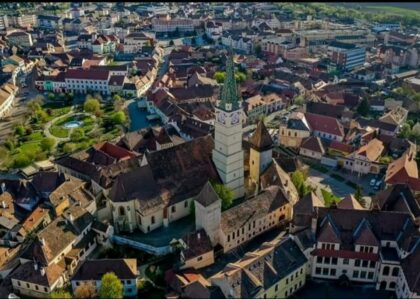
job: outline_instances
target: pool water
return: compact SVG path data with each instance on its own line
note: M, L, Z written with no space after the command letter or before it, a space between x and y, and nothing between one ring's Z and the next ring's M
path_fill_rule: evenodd
M65 123L63 126L63 127L68 129L77 128L81 126L82 124L82 122L80 121L72 121Z

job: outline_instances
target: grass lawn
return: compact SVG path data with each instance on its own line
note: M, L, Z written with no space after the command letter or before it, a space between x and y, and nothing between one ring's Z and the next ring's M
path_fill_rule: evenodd
M49 128L50 132L50 133L56 137L63 138L65 138L69 136L69 129L67 129L61 126L53 126Z
M36 131L38 132L33 132L33 133L27 136L25 136L27 141L40 141L43 137L43 135L41 131Z
M324 199L325 206L327 207L331 206L334 202L337 203L342 200L340 198L334 195L330 192L324 189L321 189L321 192Z
M47 118L46 122L53 120L53 119L65 114L69 113L71 109L71 106L68 106L66 105L62 102L59 102L55 103L51 103L45 104L41 107L47 112L49 109L51 113Z

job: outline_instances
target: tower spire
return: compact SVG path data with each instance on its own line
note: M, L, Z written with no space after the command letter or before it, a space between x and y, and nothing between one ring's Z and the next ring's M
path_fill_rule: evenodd
M230 46L228 52L226 66L226 71L225 80L222 89L221 94L221 98L218 107L226 111L232 111L240 109L240 101L238 93L237 88L234 71L233 53Z

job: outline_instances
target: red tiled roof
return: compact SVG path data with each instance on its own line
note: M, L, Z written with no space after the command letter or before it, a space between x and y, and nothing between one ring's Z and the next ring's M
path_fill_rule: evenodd
M66 79L80 79L101 80L107 80L109 77L109 71L104 70L100 70L80 69L69 69L66 74Z
M330 144L329 148L333 150L339 151L345 153L350 153L354 151L354 150L353 146L337 141L333 140Z
M358 252L347 250L336 250L318 249L314 249L311 254L315 256L332 257L342 258L353 259L357 259L374 261L378 261L379 259L379 255L377 254L372 253Z
M104 152L112 157L117 159L120 160L128 159L134 157L136 157L136 154L127 150L123 148L108 142L104 142L93 146L96 150L100 150Z
M343 137L344 137L344 132L343 127L338 121L336 118L321 115L309 113L305 113L305 117L307 120L312 130L314 130Z

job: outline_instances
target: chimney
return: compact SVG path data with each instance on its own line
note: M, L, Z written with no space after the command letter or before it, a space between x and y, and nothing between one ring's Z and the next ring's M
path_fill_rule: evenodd
M3 199L1 203L2 208L6 209L7 207L6 203Z
M36 262L34 262L34 270L37 271L38 269L38 263Z
M44 237L43 239L42 237L40 241L43 247L44 245L45 247L46 243Z
M1 189L2 193L6 192L6 185L3 181L1 184Z
M197 239L200 240L200 236L201 238L200 233L201 232L198 232L197 235Z
M72 214L70 212L68 218L71 223L73 223L74 222L74 218Z
M45 267L41 267L40 271L41 275L41 276L45 276Z

